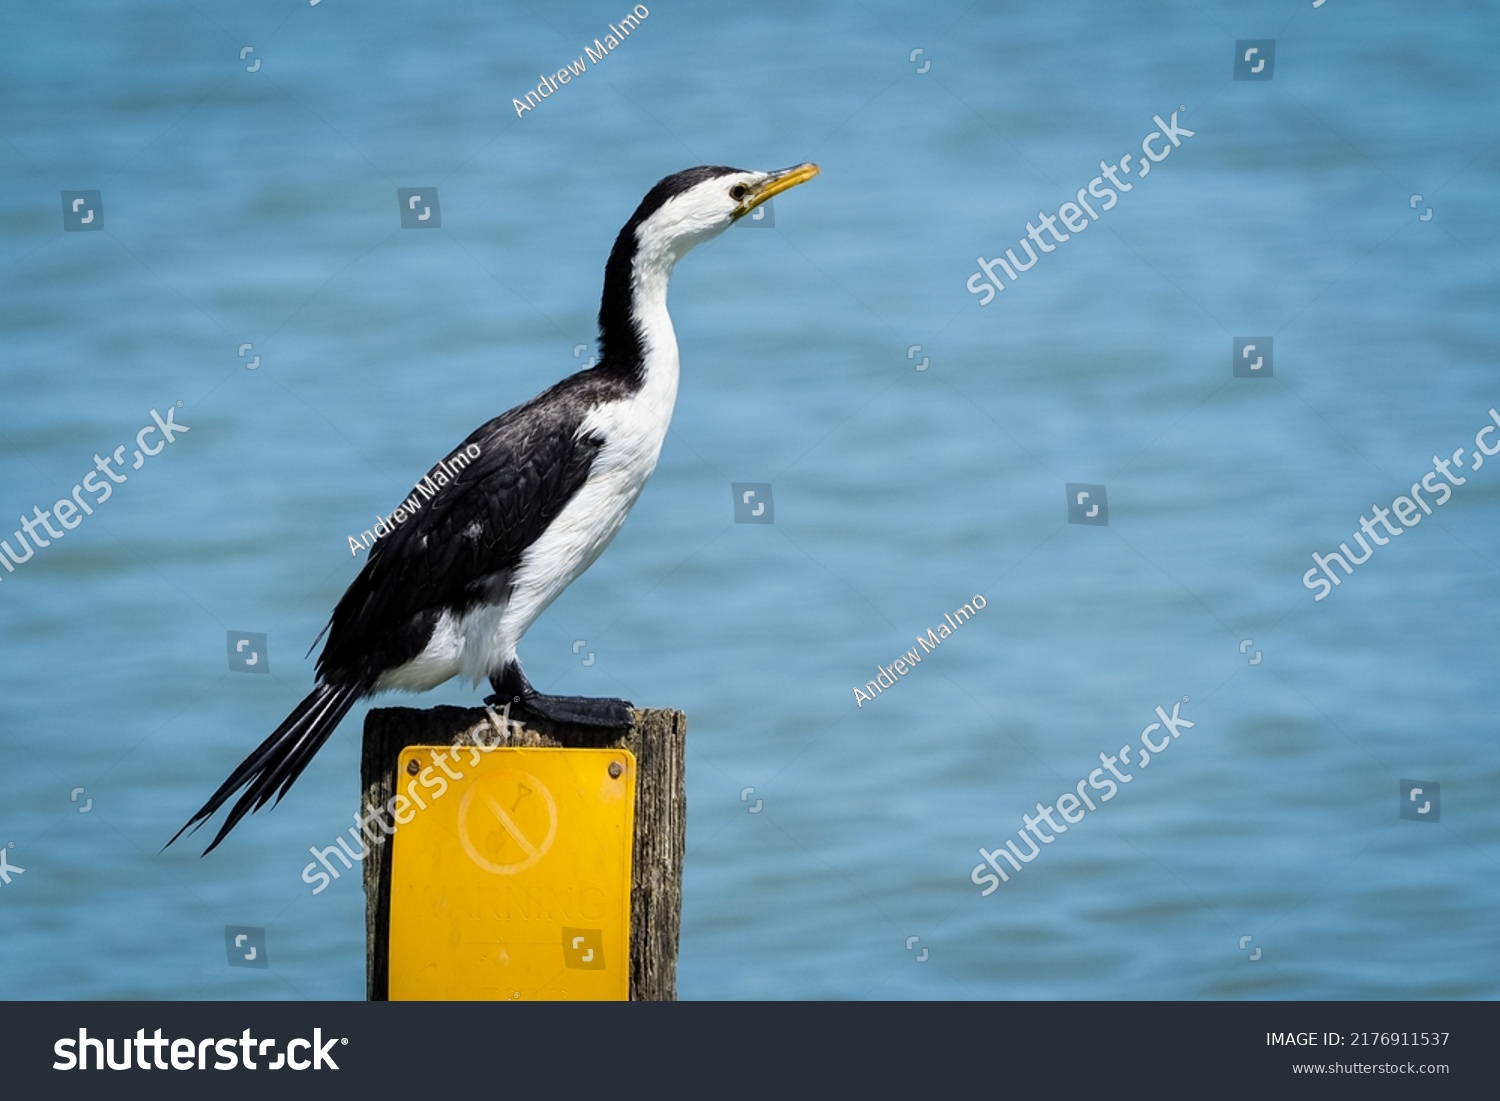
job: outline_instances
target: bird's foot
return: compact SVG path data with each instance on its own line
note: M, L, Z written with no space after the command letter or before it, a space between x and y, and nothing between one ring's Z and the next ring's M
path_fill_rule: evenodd
M631 703L621 699L550 695L539 693L531 686L517 662L511 660L498 674L491 677L490 682L495 693L484 701L491 706L509 707L509 714L522 718L529 716L559 724L604 730L626 730L632 725Z
M611 698L598 698L541 694L533 691L522 695L495 694L484 700L487 705L502 707L510 704L510 715L522 719L528 716L544 719L554 723L606 729L628 729L632 724L632 704L626 700Z

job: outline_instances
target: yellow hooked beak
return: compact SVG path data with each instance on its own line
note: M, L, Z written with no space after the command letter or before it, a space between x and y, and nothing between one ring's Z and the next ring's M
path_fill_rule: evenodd
M747 195L740 208L735 211L735 219L743 216L775 195L809 180L820 173L820 169L816 164L806 163L773 173Z

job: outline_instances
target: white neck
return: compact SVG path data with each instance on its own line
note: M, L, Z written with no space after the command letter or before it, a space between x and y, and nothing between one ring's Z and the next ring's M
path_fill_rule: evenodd
M681 252L660 239L654 239L648 228L643 227L638 251L633 264L631 284L631 312L642 341L643 399L666 419L670 418L677 390L679 377L679 351L667 304L669 279Z

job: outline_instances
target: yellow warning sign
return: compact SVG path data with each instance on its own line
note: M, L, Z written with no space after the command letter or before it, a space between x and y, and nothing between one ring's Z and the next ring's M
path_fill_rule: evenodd
M393 841L389 944L389 996L391 1000L627 1000L629 993L629 920L636 762L624 749L413 747L401 752L397 781L444 772L451 779L398 829Z

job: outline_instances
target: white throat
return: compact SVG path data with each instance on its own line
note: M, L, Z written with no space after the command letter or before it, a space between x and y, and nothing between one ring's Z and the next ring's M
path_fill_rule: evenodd
M665 241L642 240L633 265L631 285L631 315L641 339L643 386L637 400L662 419L663 436L674 406L679 376L679 351L667 303L669 278L679 256ZM642 226L641 237L649 237L649 226Z

